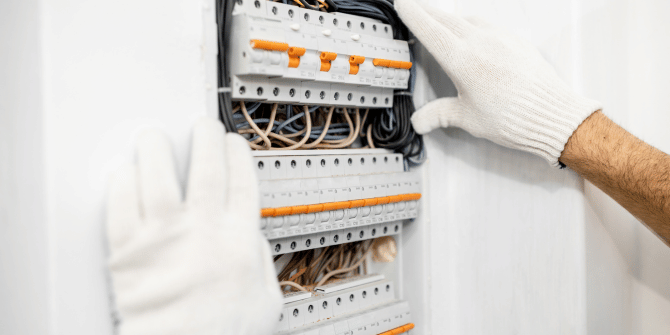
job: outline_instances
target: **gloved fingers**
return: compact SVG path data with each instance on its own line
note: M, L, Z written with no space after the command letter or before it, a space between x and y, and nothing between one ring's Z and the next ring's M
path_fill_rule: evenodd
M279 320L279 316L281 312L282 302L282 293L278 283L277 275L271 254L270 246L267 240L262 236L260 236L260 251L263 264L264 278L264 282L269 291L266 301L267 307L271 315L275 316L274 320Z
M496 26L492 24L486 20L480 17L476 16L471 16L463 18L472 25L483 29L492 29Z
M178 210L181 202L181 194L175 170L175 164L172 153L171 146L165 134L160 131L154 129L143 132L139 137L137 147L139 178L139 191L142 214L144 218L151 219L164 219L173 215L174 212Z
M273 261L269 244L265 237L260 236L260 250L263 266L264 278L265 285L272 290L277 290L277 297L281 296L281 291L278 283L277 274Z
M248 143L244 138L237 134L226 134L226 147L228 179L228 194L226 200L226 210L235 213L242 221L234 224L248 223L251 222L258 223L260 216L260 209L258 187L253 161ZM255 224L248 228L255 232L260 228Z
M412 115L411 119L414 130L421 135L429 132L436 128L452 126L457 124L464 113L465 109L459 98L453 97L436 99L422 107Z
M107 220L106 224L108 240L110 249L114 250L122 246L132 235L132 231L141 224L137 180L137 167L131 163L122 167L111 176L110 183L110 189L107 201Z
M453 46L458 42L458 38L453 31L447 29L425 10L423 6L418 5L412 0L395 0L394 6L400 18L410 30L424 45L430 52L437 56L441 54L447 55L454 49Z
M231 158L226 156L225 132L222 124L213 118L202 118L196 124L193 129L192 147L186 201L189 207L198 210L220 212L224 210L227 182L227 167L226 160Z
M422 7L425 13L429 14L435 21L439 23L450 31L456 36L460 38L467 34L472 32L474 29L473 25L464 19L456 15L449 13L437 8L430 6L423 2L417 4Z

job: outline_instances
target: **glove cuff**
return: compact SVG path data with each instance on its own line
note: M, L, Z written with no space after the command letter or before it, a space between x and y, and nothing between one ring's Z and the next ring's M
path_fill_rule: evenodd
M516 105L521 109L521 113L511 113L509 121L511 125L518 125L517 141L518 149L530 152L544 158L553 166L558 168L562 165L558 161L567 142L572 135L583 122L587 118L593 113L602 109L602 104L598 101L584 98L578 95L566 86L549 88L538 86L517 97Z

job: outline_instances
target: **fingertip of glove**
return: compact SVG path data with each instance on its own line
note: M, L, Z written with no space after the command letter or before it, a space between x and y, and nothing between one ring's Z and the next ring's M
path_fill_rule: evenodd
M152 144L164 142L168 140L164 132L159 129L155 128L149 128L141 131L138 136L137 142L139 147Z
M395 0L394 3L394 7L396 11L401 19L405 18L409 15L408 14L413 12L412 6L414 1L412 0Z
M200 117L196 122L194 126L195 131L205 131L220 132L224 134L225 130L222 123L215 119L210 117Z
M437 123L432 121L426 116L427 112L419 110L412 115L411 119L412 125L416 133L423 135L429 132L438 127L435 123Z
M128 162L121 165L115 171L111 173L110 178L110 182L114 185L129 178L134 178L136 173L136 166L133 164Z
M227 142L229 146L237 148L241 150L250 151L251 151L249 147L248 141L243 137L240 135L236 133L230 133L226 134L226 142Z

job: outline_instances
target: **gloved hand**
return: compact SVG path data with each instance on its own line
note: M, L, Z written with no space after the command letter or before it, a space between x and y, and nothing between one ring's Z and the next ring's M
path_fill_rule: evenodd
M121 318L120 335L172 335L270 334L277 324L281 310L281 295L268 244L259 230L259 202L258 189L248 145L238 134L224 134L223 125L212 119L204 119L195 125L192 143L192 154L186 198L182 202L182 193L175 172L171 148L165 136L157 131L149 131L140 136L137 147L138 164L124 167L113 178L108 201L107 232L111 254L109 262L116 302Z
M583 98L570 89L530 43L494 27L479 19L466 20L410 0L395 0L395 7L400 17L410 30L436 59L452 80L459 93L459 97L438 99L427 104L412 116L413 128L421 135L439 127L456 126L464 129L477 137L485 138L504 146L533 153L542 157L554 166L559 166L558 160L567 141L583 120L596 111L602 108L599 102Z

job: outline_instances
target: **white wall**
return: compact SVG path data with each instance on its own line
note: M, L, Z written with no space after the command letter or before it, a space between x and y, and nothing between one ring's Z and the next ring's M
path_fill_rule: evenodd
M211 111L213 94L210 41L214 18L210 1L139 1L96 2L80 0L22 1L0 2L0 230L0 334L112 334L112 322L105 270L104 205L108 173L122 162L133 158L133 136L147 126L164 128L174 141L180 176L185 177L190 128L196 118ZM670 250L610 199L570 171L550 169L542 159L500 147L456 129L436 131L426 138L431 186L428 192L432 252L429 269L431 325L433 334L593 334L668 333L670 309ZM637 135L666 151L670 151L670 136L667 131L670 97L662 91L670 85L670 44L665 36L670 24L664 19L670 11L667 1L599 0L546 1L526 0L432 1L436 6L465 15L476 14L530 39L578 91L605 102L605 112ZM435 97L456 95L454 88L425 50L419 50L420 77L415 98L419 106Z
M40 7L39 1L27 0L23 1L0 1L0 334L45 334L49 327L49 274L47 244L47 225L45 212L44 143L42 103L42 78L40 34L41 23L39 19Z
M134 158L134 136L142 129L150 126L164 129L173 140L180 176L185 176L191 128L196 119L206 114L207 96L215 87L206 87L205 62L208 52L205 46L205 16L214 23L213 9L193 0L163 1L116 1L54 0L43 2L43 37L45 102L44 119L45 163L48 224L51 232L50 241L52 288L50 292L52 301L52 334L108 334L112 332L105 263L104 208L108 176L121 162Z
M583 4L582 32L583 86L585 93L602 100L605 104L605 113L632 133L667 153L670 152L670 135L667 131L670 119L667 111L670 107L670 98L664 90L670 83L670 65L666 62L670 54L670 45L665 34L670 28L667 16L670 11L670 4L666 1L622 1L590 1ZM670 313L670 249L632 216L591 184L586 184L586 200L596 216L592 220L587 220L587 229L598 233L592 244L588 244L587 263L591 269L588 283L590 300L603 302L602 306L619 306L618 302L630 301L627 308L597 308L595 304L590 306L590 328L599 333L606 333L613 320L622 320L621 313L630 313L628 329L634 334L666 334L670 332L670 323L667 317ZM597 249L608 250L610 257L592 257L599 254Z
M538 159L500 148L489 142L473 138L463 131L451 130L433 132L427 139L430 163L433 250L433 255L432 279L435 292L433 304L434 332L445 326L455 334L571 333L584 334L667 334L670 296L670 249L616 203L590 184L581 182L570 171L551 171ZM670 44L664 36L670 28L667 18L670 7L668 1L630 1L624 0L554 1L493 0L489 1L429 1L445 10L465 15L477 15L528 38L557 69L560 75L579 92L605 102L605 113L636 135L665 151L670 153L670 136L666 130L670 116L666 113L670 100L663 90L670 85ZM424 51L421 55L426 91L416 93L416 104L421 105L436 96L454 96L455 92L447 78L433 70L438 67ZM562 275L570 279L553 281L548 278Z
M587 334L586 308L584 208L583 183L573 172L550 168L544 160L524 153L502 148L488 141L475 138L460 129L436 130L426 138L430 167L430 198L432 239L433 333L466 334ZM570 28L572 9L563 2L511 1L461 1L454 3L432 1L431 3L447 11L480 16L530 39L556 66L568 81L577 74L572 61L573 41ZM436 97L456 95L455 88L423 48L419 57L422 70L414 102L420 106Z

